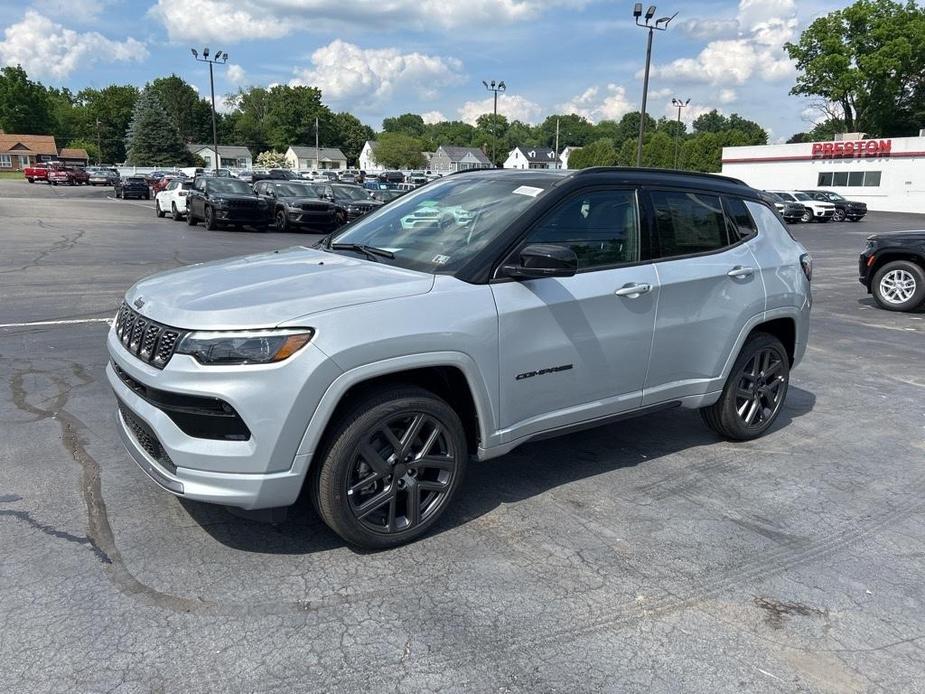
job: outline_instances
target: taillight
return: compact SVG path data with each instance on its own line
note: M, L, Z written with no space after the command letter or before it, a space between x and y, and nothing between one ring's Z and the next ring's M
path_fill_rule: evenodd
M810 254L806 253L800 256L800 261L803 272L807 279L810 283L812 279L813 269L812 258Z

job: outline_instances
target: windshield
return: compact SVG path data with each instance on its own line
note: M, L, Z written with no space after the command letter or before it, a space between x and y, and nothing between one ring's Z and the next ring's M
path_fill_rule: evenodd
M830 201L845 201L846 199L836 193L826 192L828 193L822 193L822 197Z
M365 190L361 188L350 186L344 186L334 185L333 189L337 197L346 198L353 201L366 201L370 199Z
M291 183L287 184L276 184L275 189L278 195L285 197L309 197L313 198L318 197L314 188L308 184Z
M493 180L452 177L407 194L354 223L331 239L328 243L369 245L390 251L395 257L381 261L411 269L439 273L454 272L483 248L534 202L541 189L521 185L522 181L498 179Z
M804 193L794 193L794 197L798 200L807 200L811 201L812 199L810 196Z
M241 180L230 178L213 178L207 181L207 187L210 192L240 194L252 195L253 192L250 186Z

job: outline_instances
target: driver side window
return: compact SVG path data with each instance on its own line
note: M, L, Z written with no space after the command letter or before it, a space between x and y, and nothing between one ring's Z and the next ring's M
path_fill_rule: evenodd
M631 190L597 190L574 194L549 213L533 229L526 240L527 244L542 243L563 245L574 251L578 258L579 271L637 262L639 258L639 245L638 218L635 192Z

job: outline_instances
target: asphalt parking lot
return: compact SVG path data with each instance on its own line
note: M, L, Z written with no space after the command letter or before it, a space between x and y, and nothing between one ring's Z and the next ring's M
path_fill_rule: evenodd
M382 553L359 553L344 546L303 503L279 526L234 517L224 509L180 501L153 485L126 455L116 433L115 404L104 377L106 329L125 289L142 276L186 264L314 241L311 235L212 231L154 217L153 202L112 200L110 189L53 187L0 180L0 692L394 691L592 692L919 692L925 683L925 313L899 314L878 310L856 279L856 257L872 231L925 227L925 216L873 213L860 224L797 225L791 230L815 257L813 331L806 359L795 371L785 410L769 435L738 445L717 440L694 412L677 410L523 447L504 458L471 466L461 496L435 532L413 545Z

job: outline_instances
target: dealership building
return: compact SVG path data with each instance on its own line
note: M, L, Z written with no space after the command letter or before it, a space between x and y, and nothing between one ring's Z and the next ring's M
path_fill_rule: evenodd
M753 187L766 190L825 189L834 191L849 199L865 202L870 210L925 213L925 129L916 137L888 138L866 138L860 133L840 135L834 141L724 148L722 154L722 173L741 179Z

